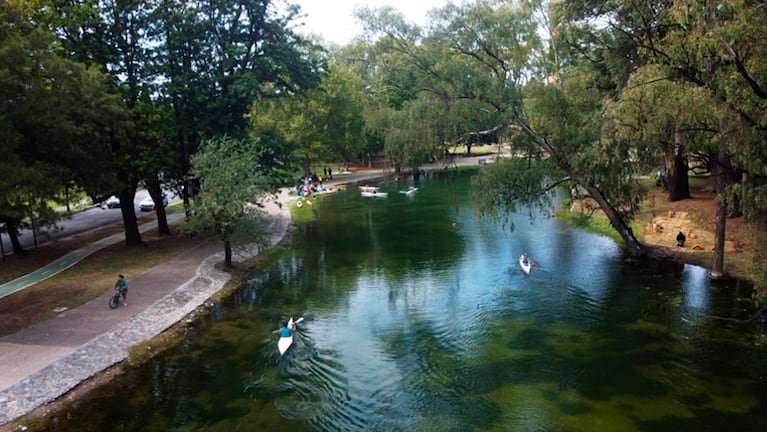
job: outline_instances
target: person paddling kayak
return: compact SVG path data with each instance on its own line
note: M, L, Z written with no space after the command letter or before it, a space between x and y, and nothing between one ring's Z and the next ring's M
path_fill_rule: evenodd
M285 321L284 320L283 325L279 330L280 334L280 337L285 337L283 338L291 337L292 335L292 331L294 328L294 324L292 329L291 327L290 329L291 325L289 321Z

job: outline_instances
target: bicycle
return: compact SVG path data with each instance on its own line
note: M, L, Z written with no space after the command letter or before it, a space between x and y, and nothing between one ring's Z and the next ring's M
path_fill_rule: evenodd
M110 309L114 309L118 307L120 305L121 301L122 295L119 289L115 289L115 293L111 298L110 296L109 305Z

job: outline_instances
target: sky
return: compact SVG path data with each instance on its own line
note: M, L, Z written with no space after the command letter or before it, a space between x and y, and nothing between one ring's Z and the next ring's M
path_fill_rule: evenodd
M291 0L300 5L303 12L306 16L303 21L304 25L298 29L298 33L312 33L321 35L325 40L342 45L347 44L362 31L361 25L357 24L352 14L356 5L374 8L385 6L392 6L403 14L406 19L421 25L425 24L427 11L444 6L449 0ZM460 3L460 1L453 0L454 3Z

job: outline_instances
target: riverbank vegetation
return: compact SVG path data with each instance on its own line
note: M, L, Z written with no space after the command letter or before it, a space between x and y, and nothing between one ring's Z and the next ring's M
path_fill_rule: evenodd
M323 41L298 35L293 29L301 13L299 6L283 8L272 0L212 1L190 4L171 2L71 2L9 0L0 4L0 66L8 78L0 84L5 158L0 164L5 175L0 183L0 232L9 237L15 254L25 252L17 240L22 228L44 229L57 221L42 203L72 188L86 192L96 203L113 194L130 203L141 184L158 203L164 187L182 195L187 216L194 219L193 200L218 201L191 163L205 143L228 136L257 155L249 162L265 183L243 198L253 202L291 182L296 171L307 173L321 161L341 161L342 167L371 166L383 159L395 175L410 171L418 178L421 165L488 143L514 156L491 164L476 182L475 197L486 214L498 215L533 203L559 184L584 191L607 219L628 255L654 255L656 250L637 234L636 223L651 190L642 179L656 174L668 203L685 203L692 199L690 176L707 175L706 191L715 195L714 253L708 266L713 279L727 276L727 230L738 217L749 223L754 251L749 270L759 288L766 286L767 193L767 71L762 65L766 50L764 10L743 0L713 4L701 1L657 4L638 1L616 3L479 0L450 3L431 12L429 27L414 26L392 7L357 9L365 35L347 46L328 46ZM127 247L144 245L132 206L121 208ZM156 214L161 235L171 234L163 206L157 205Z

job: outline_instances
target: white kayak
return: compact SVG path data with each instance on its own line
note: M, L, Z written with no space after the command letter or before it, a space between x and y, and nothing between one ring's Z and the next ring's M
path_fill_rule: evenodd
M278 344L278 350L281 356L289 349L293 342L293 337L292 333L296 328L296 324L291 316L288 322L287 326L291 331L291 335L288 337L280 337Z
M388 193L386 192L371 191L369 192L365 191L361 191L361 195L364 197L369 197L384 198L388 197Z
M532 262L528 259L528 263L524 263L524 256L520 256L519 261L520 266L523 272L527 275L529 275L531 270L532 264Z
M358 186L360 192L375 192L379 191L380 187L376 186L362 185Z
M403 190L399 191L400 193L405 194L409 196L413 195L418 189L419 188L413 187L412 186L406 190Z

